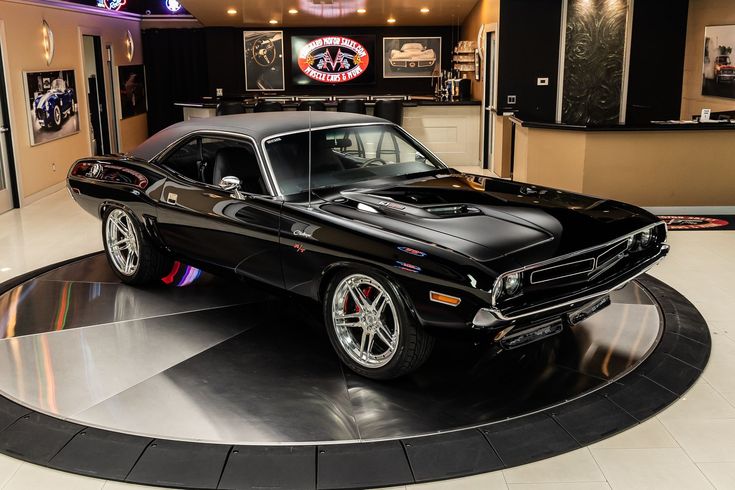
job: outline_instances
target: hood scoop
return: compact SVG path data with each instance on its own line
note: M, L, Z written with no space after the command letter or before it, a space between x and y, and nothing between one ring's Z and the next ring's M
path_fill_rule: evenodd
M468 216L480 215L484 214L479 208L468 204L451 204L427 206L414 205L396 201L388 197L382 196L377 196L362 192L345 191L341 193L342 199L342 203L346 203L352 201L356 204L356 208L361 211L375 214L398 215L410 215L418 218L431 219L439 219Z

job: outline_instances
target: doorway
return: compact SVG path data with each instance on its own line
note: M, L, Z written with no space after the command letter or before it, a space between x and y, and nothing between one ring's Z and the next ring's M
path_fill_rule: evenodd
M110 137L107 95L101 40L99 36L91 35L83 35L84 66L87 92L90 126L91 151L96 155L104 155L112 152Z
M492 116L495 109L495 76L496 48L496 35L495 31L485 30L484 43L485 61L484 66L483 115L484 119L483 124L483 168L486 169L492 168L495 118Z
M4 60L2 50L0 48L0 213L3 213L18 205L19 200L18 197L17 186L14 177L14 165L10 122L9 111L7 101L7 88L5 82Z

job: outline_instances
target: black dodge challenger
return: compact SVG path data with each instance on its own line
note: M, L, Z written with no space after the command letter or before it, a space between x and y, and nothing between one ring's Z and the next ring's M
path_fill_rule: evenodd
M501 349L513 349L558 333L608 306L610 294L653 266L667 254L665 225L648 212L627 204L538 186L461 173L450 168L397 125L370 116L324 112L282 112L199 119L176 124L156 134L129 154L81 159L71 167L67 183L74 198L85 210L101 218L104 246L110 264L122 281L136 286L157 281L169 273L174 259L208 270L253 279L322 303L328 336L341 360L358 374L377 379L395 378L416 369L428 358L440 328L483 332Z

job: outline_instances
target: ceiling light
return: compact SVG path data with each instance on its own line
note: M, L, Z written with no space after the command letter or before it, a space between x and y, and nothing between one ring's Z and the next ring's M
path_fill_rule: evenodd
M396 23L396 19L392 17L391 17L387 19L387 22L390 24Z
M228 15L236 15L238 13L236 9L234 8L230 8L226 11Z
M275 19L271 19L270 21L269 19L269 24L274 25L278 23L279 22Z
M288 10L288 13L292 15L294 15L298 13L298 10L294 8L292 8Z
M368 11L364 8L359 8L358 10L357 8L357 13L360 14L364 14Z
M422 14L426 14L430 12L430 9L426 7L424 7L420 9L420 11Z

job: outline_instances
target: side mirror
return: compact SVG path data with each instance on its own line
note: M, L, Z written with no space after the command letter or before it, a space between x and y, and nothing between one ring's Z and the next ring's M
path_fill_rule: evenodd
M234 176L225 176L220 180L219 186L224 190L229 192L234 191L239 191L241 187L241 182L239 178Z

